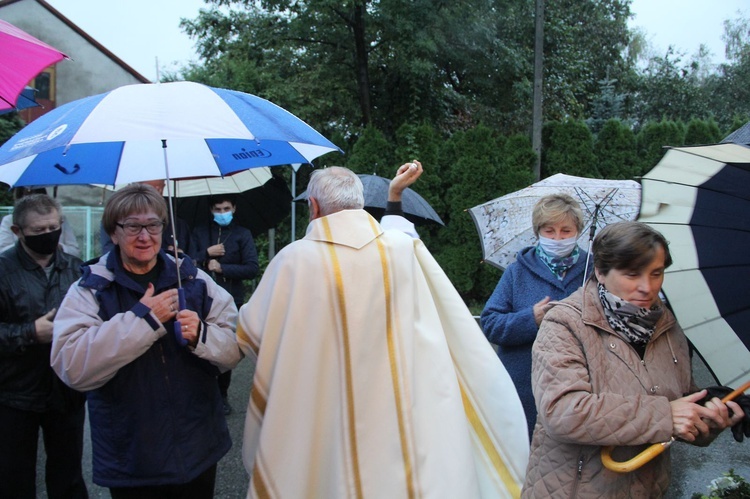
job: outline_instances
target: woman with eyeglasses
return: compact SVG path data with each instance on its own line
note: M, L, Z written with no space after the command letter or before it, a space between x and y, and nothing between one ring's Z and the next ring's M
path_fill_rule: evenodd
M187 258L176 261L161 248L163 231L167 218L167 206L161 195L151 186L135 183L115 193L106 203L102 223L116 246L96 261L84 263L82 279L70 288L55 319L51 363L60 378L72 388L87 392L93 449L93 481L100 486L109 487L113 498L174 497L213 498L216 464L231 446L216 378L222 372L235 367L241 358L235 336L237 309L231 296ZM178 267L187 306L181 310L178 304ZM175 329L175 321L179 321L179 334Z

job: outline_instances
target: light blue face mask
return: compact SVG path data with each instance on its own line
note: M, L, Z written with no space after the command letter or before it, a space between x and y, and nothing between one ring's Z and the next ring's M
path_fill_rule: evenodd
M213 216L214 220L218 225L223 226L228 226L232 222L233 218L233 212L225 212L223 213L214 213Z
M575 236L566 239L556 240L540 236L539 237L539 243L544 252L552 257L563 258L569 256L575 248L577 243L577 237Z

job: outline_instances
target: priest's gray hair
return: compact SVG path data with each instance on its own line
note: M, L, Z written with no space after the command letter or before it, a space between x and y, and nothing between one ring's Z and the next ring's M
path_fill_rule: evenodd
M349 169L343 167L334 166L323 169L313 171L307 188L308 198L312 197L317 200L321 216L329 215L342 210L353 209L362 209L364 205L363 185L359 177Z

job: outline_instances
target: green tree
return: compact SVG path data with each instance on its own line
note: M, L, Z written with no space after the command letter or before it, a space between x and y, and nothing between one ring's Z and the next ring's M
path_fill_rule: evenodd
M593 137L590 130L583 121L575 120L566 120L555 125L549 137L549 141L545 155L545 160L542 165L542 178L558 173L563 173L576 176L595 178L600 178L596 163L596 158L593 148Z
M595 144L595 151L598 163L598 171L604 179L631 179L639 173L638 167L635 135L630 128L618 119L610 119L605 123L597 136Z
M3 144L16 133L22 129L25 124L20 118L16 112L0 115L0 145ZM0 206L12 206L14 201L13 200L12 192L7 184L0 183Z
M691 119L687 126L684 141L684 145L704 145L717 143L723 138L715 121L712 119L707 120L695 119Z
M345 166L357 173L371 174L383 176L389 176L393 165L395 161L393 152L394 146L385 136L382 132L371 125L366 127L353 146L351 154L347 158Z
M664 155L664 146L680 146L684 145L685 127L682 122L678 122L666 120L658 122L650 122L645 125L636 136L636 142L638 151L639 167L638 175L643 175L652 169Z
M441 166L448 187L446 191L447 225L440 235L442 244L439 252L433 253L460 293L468 300L477 299L475 287L482 256L479 238L470 215L466 210L471 207L489 200L503 193L502 174L502 153L505 137L496 134L488 127L481 125L463 132L456 133L448 139L441 153L442 162Z
M621 0L550 0L545 5L545 119L561 121L568 118L583 118L591 114L592 97L599 93L599 82L606 79L618 80L630 70L630 62L625 56L630 39L627 23L630 13L630 2Z
M591 116L585 120L590 129L595 135L598 134L606 122L611 119L622 119L624 108L625 95L617 91L616 86L617 80L606 78L599 82L600 88L600 93L593 101L591 109Z
M467 0L459 2L435 2L431 0L206 0L211 8L203 9L196 19L182 21L184 30L195 39L203 64L186 67L181 77L255 93L295 112L324 134L335 128L346 135L355 134L360 127L371 124L391 138L402 123L428 121L444 134L485 123L507 133L525 131L530 123L532 48L529 43L533 29L533 0ZM629 3L623 0L555 0L550 2L546 46L547 75L545 91L548 116L575 116L589 106L589 97L609 69L615 79L629 68L621 52L628 42L627 22Z
M636 83L637 87L631 94L629 113L638 127L649 121L666 120L686 122L693 118L708 118L710 113L708 98L703 88L700 76L703 72L700 62L696 60L683 61L683 55L675 52L670 46L664 57L652 57Z

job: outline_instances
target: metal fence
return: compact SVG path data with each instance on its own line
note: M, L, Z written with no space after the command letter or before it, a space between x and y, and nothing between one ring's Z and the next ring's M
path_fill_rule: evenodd
M63 213L66 223L70 224L76 236L79 247L81 251L81 258L85 261L90 259L100 254L100 224L104 208L102 207L78 206L63 206ZM0 217L4 216L13 212L13 207L0 207Z

